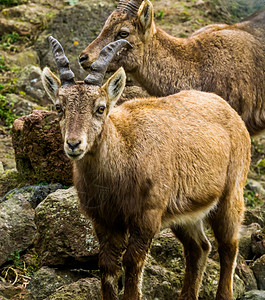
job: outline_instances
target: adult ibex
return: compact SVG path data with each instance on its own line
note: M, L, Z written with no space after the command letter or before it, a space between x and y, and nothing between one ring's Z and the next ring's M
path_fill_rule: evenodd
M86 70L96 60L102 48L112 41L125 38L134 47L122 50L112 61L109 70L116 70L121 66L135 78L153 96L166 96L184 90L195 89L210 92L214 92L225 99L241 116L245 122L250 134L256 134L265 128L265 11L256 14L242 22L232 25L221 24L208 26L201 29L188 38L174 38L155 25L154 20L153 6L148 0L140 7L142 0L121 0L117 8L110 16L106 22L101 33L80 55L80 63Z
M58 110L66 154L74 162L74 183L79 195L82 211L91 219L100 244L99 265L101 272L101 283L103 299L117 300L117 279L120 273L121 261L125 270L125 284L123 300L139 300L141 295L141 279L145 258L153 238L163 224L169 226L184 246L186 261L186 272L182 291L179 299L197 299L203 273L210 245L203 231L203 219L207 218L211 225L218 243L221 268L220 278L216 299L232 300L232 281L238 245L238 233L244 210L243 189L250 161L250 137L243 121L227 102L214 94L191 90L162 98L135 99L114 107L124 88L126 77L123 68L118 69L114 75L102 86L103 78L109 63L120 49L128 43L124 40L115 41L103 49L98 59L92 66L92 73L87 76L83 82L75 82L73 73L58 41L50 37L53 52L60 75L60 80L46 67L42 76L44 86Z

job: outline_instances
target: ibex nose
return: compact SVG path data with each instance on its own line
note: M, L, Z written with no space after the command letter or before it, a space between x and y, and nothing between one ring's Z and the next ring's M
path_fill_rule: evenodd
M67 144L69 148L73 151L81 144L81 141L73 142L67 141Z
M83 55L82 53L79 58L79 62L81 65L88 60L88 55L86 54Z

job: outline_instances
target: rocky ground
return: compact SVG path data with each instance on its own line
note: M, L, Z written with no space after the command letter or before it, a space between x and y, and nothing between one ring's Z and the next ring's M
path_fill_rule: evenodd
M35 0L0 0L0 254L0 299L100 299L99 273L97 267L97 257L98 245L92 231L91 224L79 212L76 192L71 186L71 164L64 155L61 145L60 132L56 115L51 111L51 106L40 80L41 69L45 66L55 67L46 38L51 34L61 41L70 60L71 66L78 79L83 79L87 74L79 67L77 59L81 50L97 36L105 20L117 3L113 0ZM245 200L247 209L241 235L240 249L234 281L234 299L265 299L265 139L262 135L252 139L252 162L245 190ZM208 24L219 22L233 23L254 12L265 7L265 0L188 0L184 1L162 0L154 0L156 22L169 33L178 37L186 37L197 29ZM169 230L164 230L154 240L145 268L143 284L143 300L159 300L176 299L183 279L184 263L181 246L174 238ZM216 291L219 269L218 258L215 241L210 230L205 228L213 246L208 262L200 295L201 300L212 300ZM138 95L146 95L145 91L134 85L130 80L123 100Z

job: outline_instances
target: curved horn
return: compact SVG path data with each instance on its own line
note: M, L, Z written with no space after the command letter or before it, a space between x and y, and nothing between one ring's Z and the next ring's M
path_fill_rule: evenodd
M119 50L125 46L132 48L131 44L126 40L122 39L118 40L110 43L103 48L100 53L98 58L91 66L91 72L84 80L85 83L88 84L101 86L107 69L110 63Z
M117 10L120 11L124 10L126 7L128 0L120 0L117 7Z
M57 65L57 67L60 77L61 85L70 84L75 84L74 78L74 74L71 70L69 66L69 61L65 55L64 52L63 48L59 42L54 38L50 35L48 39L52 49L53 56Z
M125 8L125 12L130 15L133 16L133 15L137 15L138 10L140 6L143 1L144 0L130 0L127 4Z

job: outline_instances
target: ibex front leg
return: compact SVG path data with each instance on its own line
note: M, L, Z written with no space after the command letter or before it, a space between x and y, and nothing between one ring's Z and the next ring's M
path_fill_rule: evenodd
M98 225L99 224L94 224L94 229L97 235L100 244L99 259L99 266L101 274L101 282L102 300L118 300L117 291L117 284L119 276L121 272L121 257L125 247L126 234L122 231L119 232L117 229L115 231L111 231Z
M153 237L158 231L160 227L161 221L160 217L160 212L154 211L150 211L143 214L140 219L132 220L129 230L130 235L129 240L128 246L123 258L123 264L125 271L125 287L123 300L141 300L141 292L142 274L146 255L150 247L151 242Z

